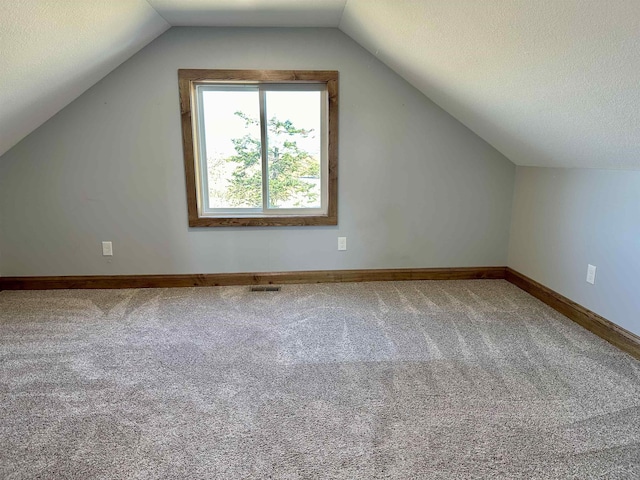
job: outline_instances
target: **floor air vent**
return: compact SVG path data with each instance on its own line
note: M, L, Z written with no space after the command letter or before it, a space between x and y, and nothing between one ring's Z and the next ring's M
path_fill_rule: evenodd
M281 290L281 286L251 286L250 289L251 292L276 292Z

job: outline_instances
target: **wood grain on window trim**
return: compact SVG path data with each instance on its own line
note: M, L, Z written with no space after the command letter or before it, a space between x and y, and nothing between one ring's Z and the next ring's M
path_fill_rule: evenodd
M282 70L219 70L197 69L179 69L178 73L183 146L187 196L188 222L190 227L259 226L337 225L338 143L338 71ZM218 82L297 83L325 83L327 87L328 107L328 189L327 214L271 215L244 217L240 216L220 217L200 216L198 209L198 192L195 160L192 112L195 84L207 82Z

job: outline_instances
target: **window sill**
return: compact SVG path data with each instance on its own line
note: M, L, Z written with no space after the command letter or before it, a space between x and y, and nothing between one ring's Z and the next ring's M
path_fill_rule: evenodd
M282 215L280 216L268 215L263 216L239 217L205 217L189 218L189 227L225 227L248 226L314 226L337 225L337 215Z

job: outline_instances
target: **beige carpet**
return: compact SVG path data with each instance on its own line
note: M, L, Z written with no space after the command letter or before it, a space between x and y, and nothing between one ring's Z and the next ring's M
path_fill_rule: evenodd
M503 280L302 285L284 286L280 293L249 293L246 287L128 290L0 292L0 478L93 479L107 478L326 479L454 479L477 478L530 479L640 479L640 363L589 333Z

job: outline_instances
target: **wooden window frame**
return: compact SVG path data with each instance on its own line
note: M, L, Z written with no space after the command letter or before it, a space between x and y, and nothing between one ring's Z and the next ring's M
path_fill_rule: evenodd
M187 198L188 222L190 227L259 226L302 226L337 225L338 143L338 71L282 70L220 70L198 69L179 69L178 73L183 146ZM327 214L303 214L236 216L203 216L200 212L198 191L196 139L197 135L194 126L193 116L198 114L194 110L196 85L206 83L254 83L326 83L328 103L328 156L327 160L328 170Z

